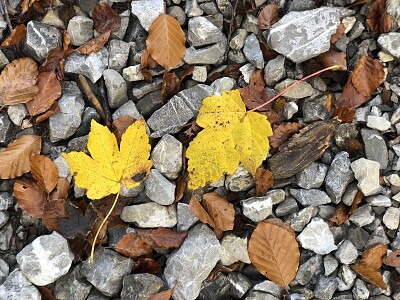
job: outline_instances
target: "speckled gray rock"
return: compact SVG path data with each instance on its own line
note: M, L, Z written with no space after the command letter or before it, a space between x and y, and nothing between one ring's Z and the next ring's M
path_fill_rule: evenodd
M155 77L151 83L145 82L140 83L136 84L134 88L132 90L132 95L137 99L141 99L145 96L150 93L161 89L162 83L162 77Z
M127 89L127 85L123 77L116 71L112 69L107 69L103 71L103 75L105 83L107 89L108 101L111 108L118 108L123 104L128 101Z
M251 219L254 223L258 223L260 221L265 219L270 215L272 214L272 206L273 206L271 197L265 196L263 197L254 197L244 200L240 201L242 208L243 213L247 218Z
M19 269L15 269L7 278L5 282L0 286L0 299L8 299L13 300L11 299L26 300L38 300L42 299L41 294L35 286L29 282Z
M80 46L87 42L93 38L93 24L94 24L93 20L87 17L83 16L76 16L72 18L71 18L68 23L67 31L71 38L71 45L78 46Z
M23 120L27 115L28 117L28 110L27 110L25 105L23 104L17 104L15 105L11 105L7 107L7 113L10 119L15 125L20 126L21 126Z
M285 200L278 205L275 210L275 214L279 217L288 215L299 211L298 202L292 197L287 197Z
M382 132L387 130L390 129L391 125L390 121L386 118L382 116L367 115L367 127L378 130L378 131L382 131Z
M381 188L379 181L379 172L380 164L374 161L363 158L359 159L351 163L351 167L354 173L354 177L358 180L358 186L365 196L373 195L379 192Z
M66 239L56 232L54 232L50 235L44 235L37 238L31 243L25 247L17 254L16 258L22 272L27 279L34 284L39 286L43 286L51 283L67 273L72 263L74 256L70 248Z
M377 130L371 130L363 128L361 130L361 134L365 147L366 158L378 162L380 165L380 169L386 169L388 165L388 152L385 140L383 138Z
M324 272L325 276L329 276L331 274L335 271L339 264L338 262L332 254L327 254L329 255L324 256L324 262L323 260L324 268Z
M223 77L215 80L210 86L212 89L212 95L219 96L220 96L223 91L229 91L233 89L237 86L236 82L233 78L227 77Z
M129 54L130 45L122 40L118 40L114 39L109 42L109 58L108 65L110 69L113 69L117 71L121 71L126 65L128 60Z
M103 71L107 68L108 64L108 50L105 48L103 48L97 52L92 53L88 55L84 55L74 52L67 58L65 62L64 69L66 73L74 73L83 75L89 78L93 83L102 77Z
M390 197L383 195L372 195L374 196L369 196L365 198L365 199L368 204L372 206L385 207L389 207L392 205Z
M253 33L247 37L243 48L244 55L251 64L258 69L263 69L264 67L264 60L260 46L259 42L255 34Z
M383 222L386 227L391 230L395 230L399 227L400 215L400 209L398 208L393 207L389 207L386 211L383 217Z
M246 191L250 189L255 186L255 184L252 176L250 172L249 172L241 165L239 165L235 172L231 175L226 176L225 184L226 188L234 192Z
M306 227L298 237L297 237L300 243L303 248L311 250L317 254L324 255L329 253L332 251L338 249L334 243L333 235L329 228L328 224L323 220L319 218L313 218L312 220Z
M284 287L281 286L271 281L267 280L265 280L253 286L253 290L256 291L260 291L268 293L276 297L280 298L285 290Z
M349 220L355 224L360 227L370 224L375 220L375 216L370 206L368 205L364 205L360 207L349 217Z
M7 210L13 206L14 204L14 198L12 194L8 192L0 192L0 210Z
M178 202L177 205L177 230L179 231L183 231L187 230L192 226L198 221L198 218L191 213L188 204L180 202Z
M311 96L313 93L313 89L312 87L309 83L305 82L300 82L289 90L285 92L282 96L287 98L294 99L299 99ZM285 79L285 80L281 82L275 86L275 90L278 92L282 91L295 82L295 80L291 79Z
M304 228L309 222L313 216L317 209L317 208L310 206L303 209L296 213L294 213L292 217L287 220L287 221L295 232L301 232Z
M6 146L10 140L11 139L13 138L14 129L14 125L11 121L8 116L6 112L0 112L0 145ZM1 99L0 102L2 103Z
M296 179L295 183L300 187L305 189L309 189L318 188L323 184L326 174L328 170L328 166L324 164L316 162L312 162L308 167L301 171L296 174Z
M243 48L247 35L247 31L244 29L237 29L233 34L229 46L230 44L230 48L234 50L239 50Z
M322 257L319 255L317 255L312 257L304 263L300 265L300 266L297 273L294 281L302 285L307 285L310 281L318 269L322 264Z
M330 36L335 33L340 22L341 18L351 14L351 11L343 8L326 7L322 7L317 9L300 12L291 12L287 14L271 27L267 42L272 49L298 63L305 61L329 50L330 44Z
M245 275L239 272L232 272L228 274L228 280L230 284L230 288L229 291L231 296L235 299L241 299L247 291L251 288L252 284L251 280Z
M400 59L400 51L399 47L400 41L400 33L396 32L388 32L390 33L383 34L379 36L378 41L379 46L386 52L390 54L398 59Z
M192 111L195 117L196 116L197 116L199 110L202 104L203 99L212 95L213 95L213 88L207 85L202 84L198 84L194 86L184 90L180 91L177 95L183 99L186 104Z
M226 49L227 45L227 39L223 34L221 41L213 45L208 46L197 49L192 46L186 49L185 55L182 59L188 64L215 64L222 59Z
M211 44L216 43L220 41L222 37L222 33L214 24L204 17L194 17L189 19L188 26L188 40L191 45L195 47L208 45Z
M154 166L160 172L169 179L176 179L182 169L183 164L182 159L183 148L182 143L169 134L165 134L153 149L151 155L151 159Z
M337 281L338 279L339 284L337 288L338 291L346 291L350 290L353 285L357 275L351 268L351 267L345 264L342 264L339 269L338 274Z
M324 204L331 203L331 200L327 194L323 191L315 189L290 189L290 192L292 196L304 206L318 206Z
M228 277L221 273L219 273L213 281L209 281L207 280L202 283L200 292L197 299L198 300L221 299L228 299L230 296L230 289L231 285L227 278Z
M199 6L197 2L199 2L196 0L188 0L187 2L186 0L185 11L188 17L196 17L201 15L204 13L202 9Z
M136 16L139 19L140 23L147 32L151 24L160 14L164 13L164 0L135 0L131 2L131 6L132 14Z
M363 280L359 279L356 279L352 290L352 293L355 300L365 300L369 299L369 291L366 285Z
M168 103L152 114L150 118L147 121L148 126L154 131L150 136L155 138L160 137L167 133L171 134L179 131L181 126L185 125L194 115L190 108L186 105L184 100L181 97L175 96L169 100Z
M332 299L332 297L339 284L339 283L336 278L332 277L326 277L322 275L320 275L317 280L317 282L316 286L314 290L314 296L318 299L324 300L328 300Z
M142 273L140 274L133 274L124 276L123 281L123 286L120 297L121 297L121 300L147 300L153 295L161 291L164 287L164 281L160 278L152 274Z
M142 228L166 227L169 228L176 226L177 220L176 209L174 205L164 206L154 202L140 204L139 205L125 206L120 216L123 221L127 222L131 222Z
M152 169L149 175L145 181L145 192L148 197L153 201L159 204L164 205L168 205L172 204L175 200L175 191L176 185L167 179L156 169Z
M249 83L250 82L250 78L253 73L254 73L256 69L251 63L248 63L238 69L242 73L245 83Z
M5 251L9 250L10 246L11 239L14 233L14 230L12 224L9 222L7 225L3 226L0 230L0 250Z
M131 100L129 100L121 106L113 113L112 117L113 121L114 121L123 116L129 116L135 119L141 119L142 117L142 115L141 115L136 107L135 103Z
M0 285L4 283L4 282L8 276L10 271L9 265L2 259L0 257Z
M26 27L26 36L24 44L24 52L25 52L41 63L43 62L48 55L50 51L61 47L62 43L61 33L54 27L40 22L34 21L29 21Z
M264 79L267 85L269 86L273 86L275 85L286 76L286 73L284 65L285 61L285 57L281 55L280 55L275 58L269 61L268 62L264 69Z
M126 275L130 274L132 268L135 262L130 258L123 256L112 250L99 247L94 254L94 263L92 264L89 258L85 261L83 263L81 267L81 274L98 290L103 294L109 297L116 296L121 290L123 278Z
M230 265L236 262L241 261L247 264L251 263L248 253L247 246L247 238L241 238L233 234L228 234L224 236L221 242L221 264L226 265Z
M80 266L76 266L78 267L73 268L70 272L62 277L56 282L55 287L53 291L55 297L59 300L85 300L92 289L92 285L84 279L80 272Z
M67 139L73 135L81 124L81 119L84 109L84 101L78 87L75 82L63 82L63 94L59 100L58 99L58 104L61 111L53 115L49 119L49 125L50 139L52 143Z
M145 77L141 70L140 64L135 64L137 65L129 66L127 67L122 70L122 75L125 80L129 82L134 82L141 81L145 80ZM151 76L155 76L159 75L163 73L163 69L159 68L154 68L156 69L150 69L149 72Z
M220 245L213 232L207 225L200 224L189 231L188 235L181 247L175 252L171 254L166 263L164 276L170 288L175 286L173 296L177 300L194 300L198 296L201 287L201 283L205 280L220 258Z
M357 248L348 240L344 240L338 245L338 249L335 253L335 257L343 264L351 264L355 262L358 256Z
M9 213L6 211L4 211L0 210L0 228L4 226L7 222L9 219ZM0 261L0 284L1 282L1 275L2 277L1 273L2 269L1 266L1 258Z
M324 120L328 118L330 114L326 108L326 104L328 100L328 96L324 95L322 97L310 98L305 99L303 103L303 118L304 122L308 122L309 123L315 121Z

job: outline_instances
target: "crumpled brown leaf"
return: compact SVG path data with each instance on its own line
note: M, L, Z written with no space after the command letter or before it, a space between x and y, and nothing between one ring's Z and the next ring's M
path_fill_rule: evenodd
M335 65L339 65L341 68L341 70L347 70L347 66L346 53L344 52L338 51L331 48L330 50L317 56L317 61L325 68L330 67Z
M342 123L350 123L354 120L355 116L355 110L354 108L350 108L343 106L341 106L336 108L332 117L333 118L337 117Z
M375 0L371 7L368 15L366 21L369 26L374 33L379 34L385 33L390 31L391 27L391 18L389 14L387 13L386 8L386 0Z
M30 164L32 176L37 182L37 184L40 190L48 194L57 186L58 180L58 169L54 162L49 158L43 155L33 154L30 158Z
M289 122L288 123L284 123L274 127L273 130L273 135L269 137L270 146L273 148L278 148L290 138L295 134L299 132L302 127L303 129L303 125L299 123L295 123Z
M15 45L24 40L26 35L26 26L23 24L21 24L19 25L13 29L12 33L5 39L1 45L1 47L7 47L13 45Z
M97 37L89 41L75 50L77 52L81 54L88 55L92 53L97 52L102 49L109 39L111 34L111 30L108 30L103 33Z
M265 6L258 16L258 25L260 29L264 30L268 29L275 23L279 20L278 6L274 3L272 3Z
M264 80L264 74L263 70L257 70L252 73L250 78L249 83L246 87L239 89L242 99L248 109L251 110L268 101L269 99L265 89L266 84ZM258 111L267 111L269 108L269 104L258 109Z
M382 265L383 259L386 255L387 250L387 246L382 244L378 244L374 246L365 250L359 262L359 264L373 269L375 270L379 269Z
M94 26L95 30L101 33L103 33L109 31L113 32L119 29L121 25L121 19L119 15L108 5L105 3L98 3L94 9L92 13L92 17L94 22Z
M369 267L363 265L357 264L355 265L350 265L350 267L366 281L384 290L388 289L387 288L387 284L383 281L382 275L377 271Z
M256 171L254 178L254 180L256 187L256 193L257 197L264 196L269 189L273 186L274 181L272 173L268 170L265 169L261 167L259 167Z
M388 256L383 259L383 263L386 265L391 266L396 268L400 268L400 250L396 250L396 251L391 252Z

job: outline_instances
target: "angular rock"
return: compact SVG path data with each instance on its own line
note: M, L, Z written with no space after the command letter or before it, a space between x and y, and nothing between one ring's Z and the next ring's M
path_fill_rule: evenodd
M324 271L325 276L329 276L331 274L335 271L339 264L338 262L332 254L327 254L329 255L324 256L324 267L325 273Z
M230 48L234 50L239 50L243 48L247 35L247 31L244 29L237 29L232 36L230 43Z
M288 120L292 118L294 114L296 114L298 111L298 107L296 103L292 101L286 103L284 108L283 111L283 115L286 120Z
M6 211L0 211L0 228L4 226L7 222L9 219L9 213ZM0 283L2 282L1 277L2 277L1 273L2 269L1 264L2 260L0 258Z
M0 286L0 299L4 299L33 300L38 300L42 299L41 294L35 286L29 282L19 269L15 269L7 278L5 282Z
M164 13L164 0L135 0L131 2L131 8L132 14L136 16L139 19L140 23L147 32L151 24L160 14Z
M224 236L221 242L221 264L228 266L236 262L241 261L249 265L251 262L248 255L247 244L247 238L241 238L233 234L228 234Z
M142 115L141 115L136 107L135 103L131 100L129 100L121 106L113 113L112 117L113 121L114 121L123 116L129 116L135 119L141 119L142 117Z
M317 299L325 300L329 300L333 298L332 297L339 284L338 280L336 278L330 277L326 277L322 275L320 275L317 280L317 282L316 286L314 290L314 294Z
M80 267L78 266L73 268L70 272L59 279L56 283L53 293L56 299L63 300L85 300L92 289L92 285L86 281L80 273Z
M275 211L275 214L279 217L285 216L290 214L298 212L299 210L298 204L296 200L292 197L287 197L284 201L279 204Z
M204 281L201 287L201 289L198 297L197 300L203 300L216 299L221 300L226 299L230 299L230 283L227 278L227 276L226 276L221 273L219 273L214 281Z
M375 220L375 216L370 206L368 205L364 205L360 207L349 217L349 220L355 224L360 227L370 224Z
M116 31L112 32L111 37L114 38L121 40L124 39L129 23L131 13L130 10L126 10L119 14L121 21L121 26Z
M185 101L185 102L187 106L191 109L195 117L196 116L197 116L199 110L202 104L203 99L212 95L214 91L213 88L207 85L201 84L197 84L197 85L181 91L176 95L180 97Z
M228 190L235 192L246 191L252 188L255 184L252 176L250 172L249 172L241 165L239 165L235 172L231 175L228 175L226 178L225 185Z
M131 82L141 81L145 80L145 77L141 70L140 64L135 64L137 65L129 66L123 69L123 77L126 81ZM149 72L151 76L155 76L159 75L163 73L163 69L159 68L154 68L156 69L150 69Z
M400 59L400 51L399 47L400 39L400 33L396 32L388 32L390 33L383 34L379 36L378 40L377 40L380 47L386 52L390 54L398 59Z
M246 38L243 50L244 54L247 59L252 65L258 69L263 69L264 67L264 60L263 56L258 39L254 33L253 33Z
M337 278L339 283L337 290L340 291L345 291L350 290L353 285L357 275L350 267L350 266L344 264L340 267Z
M112 69L107 69L103 71L103 75L105 83L107 89L108 101L111 108L118 108L123 104L128 101L127 89L127 85L123 77L116 71Z
M316 162L312 162L308 167L301 171L296 174L296 182L295 182L298 186L302 188L307 189L319 188L323 184L326 174L328 170L328 166L324 164Z
M368 117L367 115L367 127L378 130L379 131L385 131L389 129L390 129L391 125L390 121L385 118L385 117L369 115Z
M202 282L205 280L220 258L220 245L213 232L207 225L200 224L189 231L188 235L181 247L175 252L171 254L166 263L164 276L170 288L175 287L173 295L174 299L179 300L195 300L199 294Z
M254 15L251 13L247 13L244 18L243 22L242 23L242 28L246 30L247 32L257 34L255 35L260 35L260 30L258 24L258 18Z
M232 272L228 274L228 280L230 284L230 288L229 291L231 296L236 299L241 299L246 292L251 288L252 284L251 280L246 276L239 272Z
M326 104L328 100L328 96L321 96L323 97L311 98L305 99L303 103L303 116L304 122L308 122L309 123L315 121L324 120L328 118L329 117L329 113L327 109L326 108Z
M82 117L81 124L77 130L76 129L75 136L77 136L77 137L86 135L90 132L91 120L93 119L97 121L99 123L101 119L100 115L99 114L95 109L91 107L87 107L84 111Z
M183 231L187 230L198 221L198 218L192 214L189 208L189 205L185 203L179 202L177 204L177 230L179 231Z
M342 17L349 16L352 12L344 8L324 7L302 12L291 12L287 14L271 27L267 41L269 45L272 49L298 63L305 61L329 50L330 44L330 38L336 31Z
M10 242L12 237L14 233L13 227L11 223L6 224L8 225L3 226L0 230L0 250L5 251L9 250L10 246Z
M133 274L124 276L123 281L123 287L121 293L121 300L147 300L153 295L161 291L164 287L164 281L160 278L152 274L143 273L141 274Z
M219 96L221 95L222 91L229 91L235 88L236 86L236 82L233 78L227 77L223 77L215 80L210 86L211 87L213 91L212 95Z
M332 233L329 228L328 224L323 220L319 218L313 218L312 220L306 227L298 237L297 237L300 243L303 248L311 250L317 254L324 255L329 253L337 248L334 243L334 239Z
M94 24L93 20L87 17L83 16L76 16L72 18L71 18L68 23L67 31L71 38L71 45L78 46L80 46L87 42L93 38L93 24Z
M389 207L386 211L383 217L383 222L386 227L390 230L397 230L398 226L399 228L400 214L400 209L398 208L393 207Z
M309 83L305 82L301 82L289 90L285 92L282 96L287 98L294 99L299 99L311 96L313 93L313 89L311 85ZM291 79L285 79L285 80L281 82L275 86L275 90L278 92L282 91L295 82L295 80Z
M186 22L186 15L182 8L178 6L171 6L167 8L167 14L170 15L176 19L178 19L177 20L181 26L185 24Z
M189 19L188 26L188 40L191 45L195 47L208 45L213 44L219 42L222 38L222 32L212 23L204 17L194 17Z
M290 189L290 192L292 196L304 206L313 206L315 207L324 204L331 203L331 200L327 194L323 191L315 189L308 189L310 190L302 189Z
M320 255L317 255L312 257L304 263L300 265L300 266L296 275L295 280L297 282L302 285L307 285L311 280L318 269L321 265L322 263L322 259Z
M380 169L386 169L388 165L388 152L385 140L383 138L378 131L374 130L365 129L361 129L361 134L365 147L365 151L367 159L375 161L380 164Z
M358 256L358 252L356 247L348 240L344 240L338 245L338 249L335 253L335 257L343 264L351 264L355 262Z
M94 254L94 263L91 263L89 258L85 261L83 263L81 267L81 274L98 290L103 294L109 297L113 297L117 295L121 289L124 276L130 274L132 268L135 262L130 258L123 256L112 250L99 247Z
M177 222L176 209L174 205L166 206L161 205L157 203L151 202L150 203L138 204L140 205L125 206L120 216L123 221L135 223L139 227L144 228L165 227L170 228L175 226Z
M240 72L242 73L244 81L248 84L250 82L250 78L252 74L253 74L256 69L251 63L248 63L246 64L240 68L239 69Z
M227 39L223 34L221 41L214 45L208 46L198 49L197 49L192 46L186 49L185 55L182 59L188 64L215 64L220 61L224 54L227 46Z
M353 287L352 292L354 299L359 300L365 300L369 299L369 291L366 285L363 280L359 279L356 279Z
M37 238L31 243L25 247L17 254L16 259L21 269L21 271L27 279L35 285L42 286L52 283L68 272L74 258L74 255L71 250L66 239L56 232L54 232L50 235L44 235Z
M22 122L24 118L28 115L28 110L27 110L25 105L23 104L15 104L17 105L12 105L7 107L7 112L10 119L15 125L20 126L22 125Z
M185 11L188 17L195 17L200 16L204 13L202 9L199 6L196 0L188 0L187 2L186 0Z
M388 196L382 195L373 195L375 196L370 196L365 198L366 202L370 205L372 206L385 207L389 207L392 205L391 200Z
M159 204L164 205L168 205L172 204L175 200L175 190L176 186L165 178L157 169L152 169L149 175L145 181L145 192L148 197L153 201Z
M13 206L14 204L14 198L12 194L7 192L0 192L0 210L7 210Z
M289 219L288 222L292 228L295 232L301 232L304 228L309 222L313 216L314 213L316 209L315 207L310 206L301 210L293 215L293 218Z
M281 298L282 294L285 290L283 287L271 281L267 280L265 280L253 286L253 290L256 291L260 291L268 293L276 297Z
M265 219L270 215L272 214L272 200L269 196L266 196L262 197L254 197L244 200L240 201L242 208L243 213L247 218L251 219L254 223L258 223L260 221Z
M168 135L164 135L154 148L151 154L151 159L154 166L160 172L169 179L176 179L181 171L183 164L182 159L183 147L181 142L176 139L172 136L167 134Z
M366 196L372 195L377 193L380 191L381 187L379 183L379 170L380 166L377 162L363 158L359 159L351 163L351 167L354 173L354 177L358 180L358 186L362 193Z
M12 122L10 120L6 112L0 112L0 145L6 146L11 139L13 138L14 130L14 126Z
M275 85L286 76L286 71L284 65L285 61L285 57L281 55L280 55L275 58L269 61L268 62L264 69L264 79L267 85L269 86L273 86Z
M141 115L142 115L146 118L148 118L157 110L161 108L164 104L161 97L161 92L162 91L159 90L151 92L150 93L146 95L137 102L137 109Z
M121 40L118 40L114 39L109 42L109 50L108 48L109 54L108 67L117 71L121 71L124 67L125 68L128 60L130 47L129 43L127 43Z

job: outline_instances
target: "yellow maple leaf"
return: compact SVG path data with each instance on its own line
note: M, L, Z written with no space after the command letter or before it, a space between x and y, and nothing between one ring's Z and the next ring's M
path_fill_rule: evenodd
M223 91L221 96L212 96L204 99L197 118L196 123L200 126L204 128L189 145L186 154L188 161L189 182L188 187L194 189L204 186L208 183L216 181L224 174L232 174L236 169L240 163L250 172L254 175L257 169L268 154L269 146L268 136L272 136L272 130L270 124L265 116L256 112L247 112L244 104L241 98L239 90Z
M149 159L150 153L150 147L145 125L144 120L138 120L130 126L122 136L119 150L116 138L107 127L99 124L94 120L92 120L88 141L88 147L91 157L82 152L72 152L67 154L63 153L62 155L67 161L72 173L75 174L75 184L80 187L87 189L87 197L94 200L102 198L110 194L115 194L119 192L122 184L130 188L138 186L148 173L152 165Z

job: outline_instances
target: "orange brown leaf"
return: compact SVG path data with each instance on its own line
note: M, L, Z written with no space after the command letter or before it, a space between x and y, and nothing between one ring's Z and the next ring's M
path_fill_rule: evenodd
M100 3L98 4L97 4L92 13L92 17L94 22L94 26L95 30L101 33L103 33L109 31L113 32L119 29L121 25L121 19L119 15L108 5L105 3Z
M191 199L190 198L189 206L190 212L195 216L202 222L214 228L215 228L215 224L213 220L212 219L201 205L196 199L193 195Z
M5 39L1 45L1 47L5 47L18 44L20 42L24 40L26 35L26 26L23 24L21 24L19 25L13 29L12 33L8 36L6 40Z
M375 60L368 56L362 56L358 62L351 76L352 83L357 91L363 96L368 97L376 90L383 81L385 76L382 62L376 58Z
M355 110L354 108L350 108L343 106L341 106L336 108L334 113L332 117L333 118L338 117L341 122L346 123L350 123L354 120L355 116Z
M337 51L331 48L330 50L317 56L317 59L320 64L325 68L330 67L334 65L337 65L341 67L341 70L347 70L347 66L346 53L344 52Z
M272 148L278 148L287 141L295 134L299 132L303 125L299 123L293 123L289 122L287 123L281 124L274 128L273 131L273 135L269 137L269 141Z
M263 70L257 70L252 73L250 78L249 83L246 87L239 89L242 99L248 109L250 110L259 106L269 100L269 98L266 92L265 87L266 84L264 80L264 74ZM268 105L258 108L258 111L264 111L268 110Z
M122 254L131 258L136 258L143 255L149 255L152 253L153 249L150 245L145 242L138 234L134 233L129 233L124 235L114 248L117 252Z
M234 225L234 217L235 213L234 208L232 204L228 202L227 198L221 196L216 193L212 192L213 193L207 193L202 196L203 201L202 202L203 206L207 212L214 222L215 228L224 231L228 231L233 229Z
M153 295L148 299L150 300L167 300L171 299L172 293L173 293L173 289L168 289L170 290L166 290Z
M37 181L38 186L40 190L49 193L57 186L58 180L58 169L51 159L43 155L33 154L30 159L30 165L33 178Z
M268 170L265 169L261 167L259 167L256 171L254 179L256 187L256 193L257 197L264 196L269 189L273 186L274 181L272 173Z
M386 265L391 266L397 268L399 268L400 266L400 250L396 250L396 251L391 252L388 256L384 258L383 263Z
M97 37L89 41L75 50L77 52L81 54L88 55L92 53L97 52L102 49L109 39L111 34L110 30L103 33Z
M376 0L374 2L370 8L370 10L366 20L367 24L369 25L371 29L374 33L379 34L385 33L390 31L391 27L391 19L390 15L386 12L386 0Z
M125 115L124 115L113 121L112 126L114 130L113 132L116 137L118 142L120 142L122 137L122 136L130 125L132 125L135 121L135 119L129 116Z
M271 4L265 6L258 16L258 25L260 29L264 30L268 29L275 23L279 20L278 7L275 3L271 3Z
M355 265L351 265L350 267L365 280L370 283L384 290L388 289L387 288L387 284L383 281L382 275L377 271L371 268L365 266L363 265L357 264Z
M386 255L387 250L387 246L382 244L378 244L366 250L363 254L359 262L359 265L362 265L370 268L374 270L376 270L380 268L382 264L383 260L383 259Z
M47 201L47 196L45 192L41 191L35 181L33 180L23 178L16 181L13 188L14 193L13 194L16 199L18 203L18 206L32 217L37 218L42 218L43 214L44 205Z

